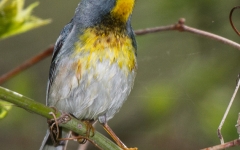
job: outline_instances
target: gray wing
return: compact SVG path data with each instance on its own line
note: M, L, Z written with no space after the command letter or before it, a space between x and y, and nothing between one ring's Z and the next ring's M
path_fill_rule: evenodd
M52 58L52 60L50 68L48 81L47 86L47 90L46 99L48 96L49 90L55 76L55 72L56 66L58 62L57 61L57 57L59 54L63 45L69 34L72 30L73 26L73 18L63 29L60 34L60 35L57 40L55 44L53 53Z

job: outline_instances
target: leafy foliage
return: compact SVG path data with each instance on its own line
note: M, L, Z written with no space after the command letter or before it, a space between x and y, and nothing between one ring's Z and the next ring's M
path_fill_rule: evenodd
M14 35L25 32L34 28L50 23L50 21L49 19L45 20L39 19L41 18L36 17L31 14L33 9L40 3L36 2L33 3L25 9L23 9L24 3L26 1L22 0L1 0L0 5L0 39L3 39L8 37Z

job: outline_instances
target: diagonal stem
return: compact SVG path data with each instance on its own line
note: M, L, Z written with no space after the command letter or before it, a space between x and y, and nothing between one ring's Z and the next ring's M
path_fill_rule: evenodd
M238 76L237 83L236 87L231 99L227 108L222 119L218 128L217 131L218 136L220 140L221 144L224 144L224 140L222 135L221 132L222 127L224 123L229 112L235 98L237 93L240 86L240 79L239 81L240 73Z

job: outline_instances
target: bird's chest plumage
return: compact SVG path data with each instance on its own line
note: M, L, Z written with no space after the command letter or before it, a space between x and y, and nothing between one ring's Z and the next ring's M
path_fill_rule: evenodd
M133 85L137 66L136 61L135 50L132 44L132 40L126 35L120 35L115 32L96 32L95 29L87 29L82 35L78 37L79 39L74 45L74 51L67 58L62 58L58 66L62 68L57 74L52 86L57 88L50 89L49 98L53 99L49 105L56 107L61 110L72 114L81 119L95 119L102 115L106 115L108 119L112 118L114 114L118 111L129 94Z
M116 63L117 63L119 68L125 70L127 74L127 72L131 71L136 68L136 65L135 50L132 44L132 41L127 35L119 33L118 31L95 31L99 29L93 28L89 28L79 37L79 41L75 43L75 51L73 55L73 57L78 56L80 56L79 60L79 64L81 64L85 66L87 71L88 67L93 67L97 64L103 62L101 61L109 60L111 64Z

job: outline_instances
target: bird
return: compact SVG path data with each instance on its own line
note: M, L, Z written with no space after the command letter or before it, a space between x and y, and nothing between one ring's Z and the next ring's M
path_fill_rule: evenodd
M62 112L70 114L79 120L89 121L90 123L98 121L120 147L125 150L132 149L127 147L123 143L110 128L107 123L120 109L128 97L133 87L137 71L137 45L134 32L131 25L131 18L135 3L135 0L81 0L76 9L73 17L69 23L63 28L55 44L50 67L46 96L46 106L53 107ZM60 141L58 145L54 145L50 137L50 131L48 130L39 150L62 150L65 145L66 141ZM64 128L61 132L62 138L67 136L69 131Z

